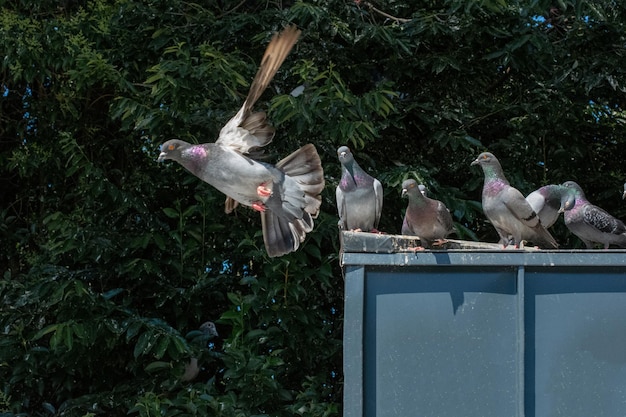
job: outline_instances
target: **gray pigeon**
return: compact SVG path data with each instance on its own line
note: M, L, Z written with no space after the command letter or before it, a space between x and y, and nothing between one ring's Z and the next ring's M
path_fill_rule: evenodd
M526 199L533 209L538 215L542 225L546 228L551 227L556 221L561 213L572 208L575 201L575 194L569 188L556 184L551 184L542 187L529 194Z
M187 334L187 338L191 339L191 342L205 347L209 347L207 342L212 339L219 336L215 325L212 321L207 321L200 326L199 330L195 330ZM197 357L191 357L189 361L185 365L185 371L181 377L181 381L188 382L196 378L200 372L199 362Z
M412 179L408 179L403 182L402 187L402 197L407 196L409 201L406 211L401 231L402 235L414 235L419 237L424 248L429 248L433 241L442 240L446 238L454 229L453 221L449 211L442 202L427 197L423 195L416 181Z
M162 144L158 161L169 159L175 160L193 174L227 195L226 212L231 212L238 203L248 206L261 213L264 242L268 255L272 257L279 256L296 250L313 227L313 219L317 217L321 203L320 193L324 187L323 171L318 153L312 144L305 145L273 166L253 159L262 155L262 147L270 143L274 135L274 128L268 125L265 112L251 112L252 108L298 39L300 32L295 26L289 26L280 34L275 35L268 46L244 104L238 112L222 129L215 143L191 144L174 138Z
M604 210L592 204L587 200L583 191L577 183L569 180L562 185L574 191L576 198L574 207L570 210L564 213L565 223L569 230L581 239L588 249L593 248L595 242L603 244L605 250L612 244L622 247L626 247L626 227L623 222L609 214Z
M358 164L350 150L347 146L342 146L336 151L342 167L342 175L336 190L336 199L339 217L339 227L343 230L349 230L371 232L376 232L381 215L383 202L383 189L380 181L366 173Z
M484 174L484 184L482 194L482 204L485 215L495 228L501 238L500 242L505 247L512 243L517 247L525 241L530 241L537 245L548 248L557 248L558 244L550 234L542 225L537 215L529 203L520 192L509 184L497 159L494 155L488 152L483 152L470 165L480 165Z

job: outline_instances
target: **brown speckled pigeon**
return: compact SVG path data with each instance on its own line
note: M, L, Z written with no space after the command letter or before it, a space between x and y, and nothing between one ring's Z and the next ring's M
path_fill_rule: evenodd
M621 247L626 247L626 227L623 222L609 214L604 210L592 204L587 200L581 187L575 181L567 181L562 185L573 190L576 197L574 208L564 213L565 223L569 230L581 239L588 249L592 249L595 243L601 243L604 247L604 249L608 249L611 244Z
M495 228L501 238L500 242L505 247L512 243L518 248L524 241L528 241L545 248L557 248L558 244L550 234L542 225L539 218L523 195L515 188L510 185L505 176L499 162L495 156L488 152L483 152L470 165L480 165L484 174L484 184L482 194L482 204L485 215Z
M253 159L262 153L262 148L272 141L275 129L267 124L265 112L251 112L253 106L265 89L299 37L300 31L294 26L289 26L282 33L275 35L268 46L247 97L238 113L222 128L216 143L191 144L174 138L162 144L158 161L169 159L175 160L192 173L227 195L226 211L230 213L238 203L254 208L261 213L264 241L268 256L280 256L296 250L313 227L313 219L317 217L321 203L320 194L324 186L324 177L320 159L313 144L305 145L273 166Z
M336 151L342 167L342 175L336 190L336 199L339 217L339 228L345 230L372 232L376 232L381 215L383 202L383 189L380 181L366 173L358 164L350 150L347 146L342 146Z
M528 195L526 199L533 209L538 215L542 225L546 228L551 227L556 221L561 213L571 209L574 205L575 201L575 194L568 188L558 184L551 184L539 188Z
M454 229L453 221L449 211L442 202L427 197L423 195L416 181L412 179L408 179L403 182L402 187L402 197L407 196L409 200L408 206L406 210L401 232L404 235L414 235L419 237L423 247L428 249L434 241L444 240Z

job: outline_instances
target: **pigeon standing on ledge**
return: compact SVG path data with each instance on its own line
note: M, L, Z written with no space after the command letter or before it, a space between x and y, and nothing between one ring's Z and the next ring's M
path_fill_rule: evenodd
M377 228L381 216L383 201L383 189L380 181L366 173L358 164L350 150L347 146L342 146L336 151L342 167L342 175L336 190L336 199L339 218L339 226L341 230L350 231L378 232Z
M252 112L252 107L264 91L298 39L300 32L295 26L289 26L281 33L274 36L266 50L258 71L252 83L247 97L239 111L222 129L215 143L191 144L174 138L162 144L158 161L169 159L175 160L193 174L227 195L226 212L232 211L238 203L248 206L261 213L264 241L268 256L280 256L296 250L314 225L313 219L317 217L321 203L320 193L324 187L324 176L319 156L313 144L305 145L273 166L256 160L263 152L262 148L272 141L275 131L267 122L265 112Z
M423 247L428 248L432 245L433 241L443 241L454 229L453 221L449 211L442 202L427 197L423 195L416 181L412 179L408 179L403 182L402 187L402 197L407 196L409 200L408 206L406 210L401 232L404 235L414 235L419 237Z
M570 210L565 212L564 216L566 225L570 231L581 239L588 249L593 248L595 242L603 244L605 250L612 244L622 247L626 247L626 227L623 222L617 219L599 207L592 204L587 200L581 187L575 181L568 181L562 185L574 191L576 200L574 207Z
M542 224L546 229L552 226L556 221L561 213L570 209L574 206L575 200L575 195L572 190L562 185L555 184L551 184L542 187L529 194L526 199L538 216Z
M544 228L532 207L520 192L509 184L497 159L494 155L488 152L483 152L470 165L480 165L484 174L484 184L482 192L482 203L484 214L493 225L501 238L500 243L505 247L512 243L518 248L524 241L528 241L545 248L557 248L558 244L548 231Z

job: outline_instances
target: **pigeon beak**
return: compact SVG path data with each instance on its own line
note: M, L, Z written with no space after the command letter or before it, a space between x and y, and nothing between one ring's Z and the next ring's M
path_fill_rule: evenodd
M625 190L622 197L624 199L626 199L626 190Z
M167 160L167 154L165 152L161 152L158 158L157 157L157 162L163 162L166 158Z
M477 159L473 161L472 161L470 165L471 166L478 165L480 163L478 159Z
M408 192L408 190L406 189L402 189L401 196L401 197L405 197Z

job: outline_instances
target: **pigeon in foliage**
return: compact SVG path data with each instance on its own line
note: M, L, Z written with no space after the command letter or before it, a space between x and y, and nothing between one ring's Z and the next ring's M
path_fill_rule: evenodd
M308 232L312 230L321 205L320 194L324 186L324 176L319 156L313 144L307 144L280 161L275 166L257 160L263 153L263 147L270 143L275 133L274 128L268 125L265 112L252 112L252 108L298 39L300 32L295 26L289 26L281 33L274 36L267 48L258 71L252 83L247 97L239 111L221 130L218 138L214 143L192 144L176 139L169 140L162 145L158 161L169 159L176 161L193 174L227 195L226 212L230 212L240 203L260 212L265 246L269 256L276 257L296 250Z
M366 173L358 164L350 150L347 146L342 146L336 151L342 167L342 175L336 190L336 199L338 211L340 229L357 231L376 232L381 215L383 202L383 188L380 181Z
M505 247L512 243L515 247L519 247L526 240L545 248L557 248L558 244L548 231L542 225L536 213L528 202L520 192L509 184L497 159L494 155L488 152L483 152L470 165L480 165L484 174L484 184L482 192L482 204L485 215L495 228L501 238L500 242Z
M201 346L204 348L210 348L209 341L219 336L215 325L212 321L207 321L200 326L198 330L194 330L188 333L186 337L190 340L191 343ZM198 359L197 357L192 357L185 365L185 371L181 377L181 381L186 382L192 381L197 377L201 370Z
M416 181L412 179L408 179L403 182L402 187L402 196L408 197L408 206L406 210L401 232L404 235L414 235L419 237L423 247L430 248L434 241L443 241L448 235L454 231L454 224L450 213L446 207L442 202L427 197L423 195Z
M551 227L556 221L559 215L565 211L569 210L574 206L575 200L575 196L571 189L558 184L552 184L541 187L529 194L526 199L540 219L542 225L546 228Z
M604 249L608 249L611 244L621 247L626 247L626 227L623 222L611 215L601 208L592 204L587 200L581 187L575 181L567 181L562 185L574 191L575 197L575 204L572 209L564 213L565 223L569 230L574 234L581 239L588 249L593 248L595 242L603 245Z

